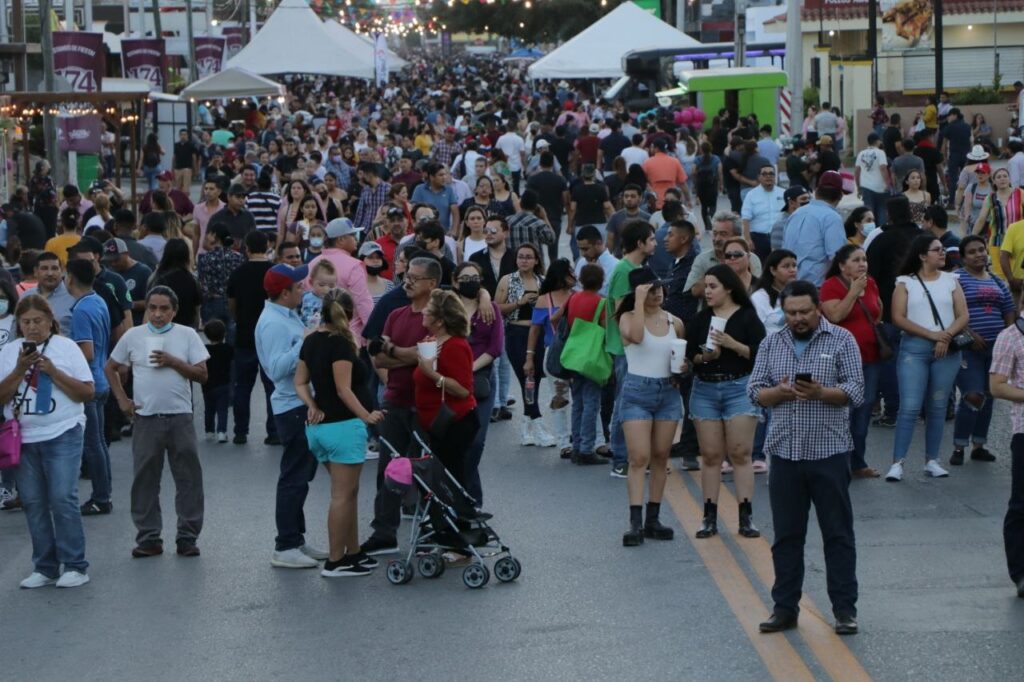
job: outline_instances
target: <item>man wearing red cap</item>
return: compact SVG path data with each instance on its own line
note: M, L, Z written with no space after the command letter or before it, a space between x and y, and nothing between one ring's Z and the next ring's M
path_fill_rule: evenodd
M160 173L157 177L159 190L168 196L174 207L175 212L184 220L188 219L194 211L194 206L188 195L180 190L173 187L175 176L173 171L168 170ZM140 213L144 215L154 210L152 202L153 189L144 195L140 204Z

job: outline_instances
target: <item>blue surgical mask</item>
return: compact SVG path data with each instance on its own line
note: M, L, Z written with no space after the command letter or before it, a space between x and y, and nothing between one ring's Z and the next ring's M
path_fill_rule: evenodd
M866 236L876 229L876 224L873 222L864 222L861 226L862 233Z
M0 299L0 317L8 315L10 302L6 299Z
M309 245L313 248L321 248L325 239L317 237L312 237L309 241Z
M154 326L151 322L147 322L147 326L150 331L157 334L163 334L169 332L173 326L173 322L169 322L163 327L157 328L159 327Z

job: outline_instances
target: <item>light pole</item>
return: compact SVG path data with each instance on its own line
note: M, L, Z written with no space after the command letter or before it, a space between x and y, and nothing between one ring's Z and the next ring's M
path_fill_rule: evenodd
M803 98L803 56L802 52L803 42L801 22L802 16L800 2L790 1L787 6L786 62L789 87L792 93L791 116L791 130L794 135L801 129L804 105Z

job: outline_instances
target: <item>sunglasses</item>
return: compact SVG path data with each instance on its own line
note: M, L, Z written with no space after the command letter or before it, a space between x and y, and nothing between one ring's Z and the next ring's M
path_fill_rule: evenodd
M491 228L489 227L484 229L484 233L494 235L499 233L501 231L497 228Z
M723 256L725 260L733 260L742 258L748 255L746 252L731 251L733 252L726 252Z

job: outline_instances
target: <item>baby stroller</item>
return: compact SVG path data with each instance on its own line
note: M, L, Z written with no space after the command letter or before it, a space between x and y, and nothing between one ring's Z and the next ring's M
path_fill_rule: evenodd
M396 585L408 583L413 577L412 561L415 556L420 575L428 579L441 577L447 568L443 554L450 551L471 557L472 563L463 569L462 578L465 585L473 589L480 588L488 583L491 573L483 559L499 557L493 564L494 575L501 582L512 582L520 576L521 565L488 524L493 515L478 511L475 501L432 453L418 433L413 434L422 450L422 456L415 458L403 458L385 438L379 440L391 451L392 459L385 471L385 485L393 492L403 497L403 503L415 504L409 548L406 557L390 561L386 569L387 580Z

